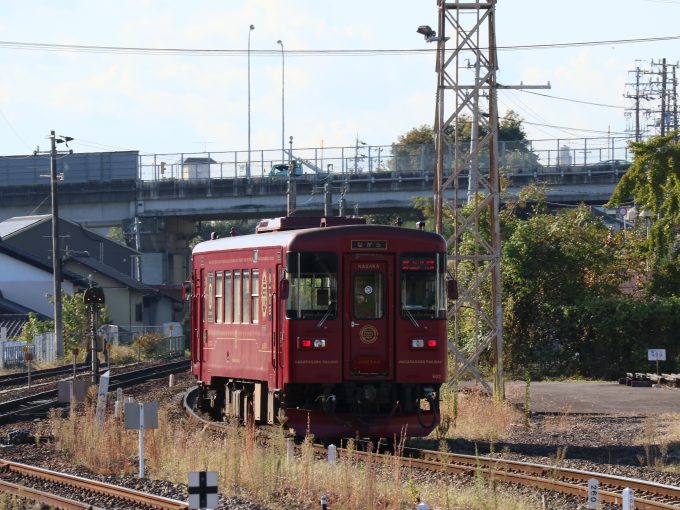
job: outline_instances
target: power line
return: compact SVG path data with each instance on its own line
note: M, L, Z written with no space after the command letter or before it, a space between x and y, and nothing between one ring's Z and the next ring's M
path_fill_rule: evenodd
M541 93L536 92L528 90L520 89L522 92L526 93L545 97L555 99L576 103L596 106L619 109L626 109L626 106L616 105L612 105L601 103L562 97Z
M247 50L189 48L166 48L86 45L45 43L10 41L0 41L0 48L39 51L127 54L152 55L173 55L198 56L239 57L247 55ZM620 44L633 44L680 40L680 35L672 36L571 42L497 46L497 51L517 51L566 48ZM431 54L437 52L436 48L418 48L416 49L340 49L286 50L286 56L369 56L414 55ZM280 50L275 49L250 50L251 56L280 56Z

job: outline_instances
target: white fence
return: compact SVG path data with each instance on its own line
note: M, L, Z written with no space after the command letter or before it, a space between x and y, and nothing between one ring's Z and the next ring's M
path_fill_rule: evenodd
M41 334L34 335L33 342L29 344L23 341L4 341L0 342L0 368L5 368L24 367L26 360L26 355L29 351L33 356L33 360L41 362L47 362L56 361L59 357L63 356L63 343L58 345L55 337L53 333L50 332Z

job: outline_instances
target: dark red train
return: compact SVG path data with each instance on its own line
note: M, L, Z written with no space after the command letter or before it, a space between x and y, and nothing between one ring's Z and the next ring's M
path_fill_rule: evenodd
M318 218L288 217L261 221L256 234L216 239L201 243L194 247L191 302L191 336L192 368L201 389L200 407L218 417L226 416L263 423L281 422L301 436L311 432L316 438L415 436L428 435L439 422L439 391L447 376L447 299L446 250L445 240L438 234L400 227L367 225L363 219L330 217Z

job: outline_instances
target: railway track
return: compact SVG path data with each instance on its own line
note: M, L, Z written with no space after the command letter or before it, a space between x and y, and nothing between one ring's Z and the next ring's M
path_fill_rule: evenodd
M54 377L65 376L72 375L74 370L72 364L67 366L63 366L39 370L33 370L31 373L31 380L32 382L43 379ZM27 372L22 372L18 373L15 373L0 375L0 388L8 388L10 387L24 385L28 383L28 376ZM80 373L91 369L90 365L82 363L76 365L76 373Z
M14 462L0 459L0 491L6 492L48 505L54 508L70 510L116 508L156 509L163 510L178 510L188 508L185 502L141 492L133 489ZM58 495L66 492L70 498ZM40 490L34 486L39 484ZM72 499L75 495L79 500Z
M489 481L505 482L539 488L586 499L588 495L588 481L594 477L600 482L600 502L622 506L622 489L629 488L635 490L635 504L637 510L680 510L680 488L642 480L554 466L484 457L422 450L415 450L412 456L404 456L404 465L413 468L473 477L480 476ZM212 423L195 413L193 406L198 391L194 389L185 394L184 403L187 413L204 424ZM337 448L338 455L352 458L358 460L381 454ZM327 449L322 445L314 445L318 454L326 455ZM220 423L212 422L215 427L220 427Z
M8 401L0 402L0 425L24 419L42 416L50 409L62 405L57 400L58 391L55 387L48 390ZM190 360L185 359L122 373L112 374L109 386L109 392L119 388L124 388L173 373L185 371L190 367Z

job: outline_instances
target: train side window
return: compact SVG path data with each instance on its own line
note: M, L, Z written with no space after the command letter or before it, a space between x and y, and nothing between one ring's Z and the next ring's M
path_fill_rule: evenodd
M252 293L251 297L252 323L257 324L259 321L259 313L260 305L259 294L260 288L259 269L252 269Z
M224 291L225 313L225 323L233 323L233 308L232 275L232 271L225 271L224 278Z
M250 280L250 271L245 268L242 272L242 323L250 323L251 319L251 308L250 310L251 303Z
M212 323L214 320L214 272L209 272L207 278L207 290L208 288L207 297L207 322Z
M216 273L215 278L215 305L216 317L215 322L219 323L223 322L224 307L223 306L223 274L221 271Z
M233 275L233 299L234 303L233 320L234 323L241 323L241 297L242 299L241 290L241 270L234 270Z

